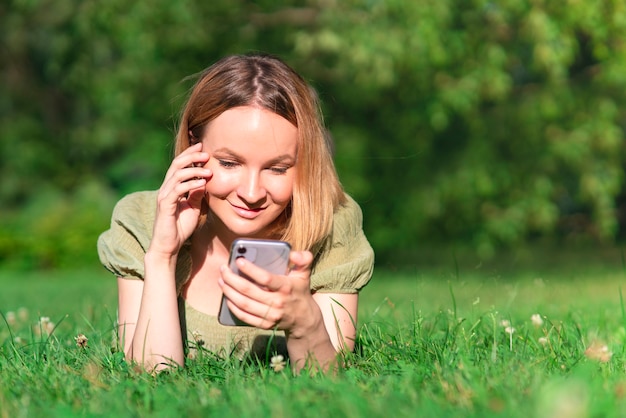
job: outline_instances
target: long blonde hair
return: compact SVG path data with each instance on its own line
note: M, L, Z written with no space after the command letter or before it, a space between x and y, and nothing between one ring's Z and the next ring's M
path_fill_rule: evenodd
M291 202L282 215L273 224L269 234L290 243L295 250L312 249L331 233L334 210L346 200L332 158L331 147L323 123L317 97L314 91L293 69L276 57L263 54L226 56L204 71L192 89L186 104L183 108L176 137L175 154L179 154L202 137L206 126L226 110L236 107L249 105L260 106L281 116L298 128L297 159L297 171ZM202 211L206 214L209 207L205 204Z

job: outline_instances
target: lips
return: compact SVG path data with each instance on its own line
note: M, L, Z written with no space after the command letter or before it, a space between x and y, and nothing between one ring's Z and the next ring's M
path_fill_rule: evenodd
M231 203L231 205L236 213L241 217L247 219L253 219L257 217L265 208L250 208L238 206Z

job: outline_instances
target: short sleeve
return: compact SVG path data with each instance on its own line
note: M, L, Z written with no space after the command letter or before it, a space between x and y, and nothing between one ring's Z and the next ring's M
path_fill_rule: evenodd
M374 262L374 252L365 235L362 228L362 211L356 202L348 196L347 202L335 212L333 223L333 230L331 236L327 239L319 253L314 264L311 279L311 287L313 291L327 293L356 293L369 282L373 272Z
M144 279L144 257L151 240L155 209L156 205L154 192L138 192L126 196L117 203L113 211L110 229L102 233L98 240L97 247L100 260L104 267L118 277L130 279Z

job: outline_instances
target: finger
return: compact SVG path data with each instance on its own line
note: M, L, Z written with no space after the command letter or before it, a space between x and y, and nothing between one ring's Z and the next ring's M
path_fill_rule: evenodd
M207 150L203 150L203 145L200 141L200 143L195 144L179 154L175 159L178 159L184 167L188 165L195 166L203 166L207 163L210 158L210 154Z
M234 315L242 321L257 328L269 330L277 327L278 321L272 313L272 311L265 306L265 314L258 315L239 308L237 304L227 299L227 304L233 315Z
M159 190L157 199L159 203L167 205L172 205L176 206L181 200L186 200L186 196L188 196L190 192L194 191L203 193L207 181L206 178L198 178L196 179L192 179L188 181L165 185Z
M165 177L160 190L164 196L173 192L179 183L201 178L209 179L212 175L212 172L204 167L210 158L210 154L202 151L202 143L198 143L188 148L176 157L172 162L166 173ZM188 193L192 189L184 188L178 188L176 195L171 198L177 200ZM199 187L198 182L189 187Z
M286 276L273 274L249 261L242 257L236 260L236 265L240 272L244 274L260 287L272 291L277 291L284 287L286 279Z
M190 147L177 156L172 162L166 173L165 178L166 180L172 177L177 172L182 169L189 167L196 167L203 168L210 159L210 153L202 151L202 144L198 143Z
M209 179L212 178L212 171L208 169L199 167L184 167L186 168L179 169L168 174L160 189L164 197L174 191L175 195L174 199L178 199L194 189L196 189L204 186Z
M264 270L256 266L249 262L248 262L243 271L238 263L237 267L239 272L233 271L227 265L222 266L221 271L223 281L238 292L246 295L257 300L261 301L266 297L266 293L269 289L264 285L259 283L259 281L267 281L267 279L259 279L257 274L265 275L269 274Z
M270 322L275 323L280 319L279 313L282 311L283 307L278 301L271 298L271 294L268 294L263 300L259 300L249 297L244 294L237 291L224 283L222 290L232 312L240 319L252 325L259 325L261 318ZM253 321L244 318L244 314L246 318L258 318Z
M170 169L174 168L174 170L186 165L180 165L189 159L192 154L197 153L202 151L202 143L198 143L189 147L182 152L174 158L170 164ZM186 164L189 165L189 163Z
M189 206L195 209L200 209L203 201L205 197L205 191L204 187L194 189L190 191L186 200Z
M224 266L222 277L219 281L223 294L226 297L229 308L235 316L248 324L267 329L271 328L279 321L283 306L279 298L274 298L272 292L264 291L249 281L235 274ZM242 285L243 290L236 289L235 286Z
M290 262L292 266L290 273L290 275L293 273L297 274L310 271L313 260L313 256L311 252L307 251L290 251Z
M166 173L163 184L173 180L177 182L188 180L195 177L208 177L212 175L212 171L209 169L204 167L207 160L208 153L199 153L199 155L183 159L180 161L173 162Z

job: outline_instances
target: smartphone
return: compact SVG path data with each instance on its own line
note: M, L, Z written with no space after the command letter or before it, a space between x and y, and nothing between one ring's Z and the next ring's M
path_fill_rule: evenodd
M289 243L283 241L260 239L238 238L233 242L230 250L229 265L231 269L234 273L246 278L246 275L240 272L235 262L239 258L244 258L257 266L266 270L271 273L283 275L288 272L289 258L291 247ZM218 317L219 323L223 325L236 326L250 326L239 319L228 309L226 296L222 296L221 306Z

